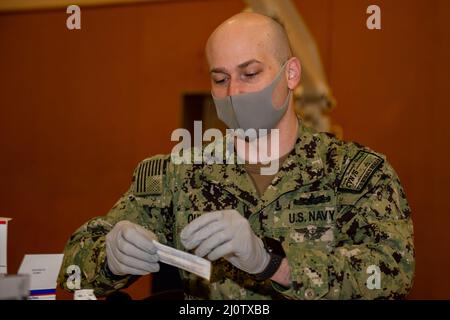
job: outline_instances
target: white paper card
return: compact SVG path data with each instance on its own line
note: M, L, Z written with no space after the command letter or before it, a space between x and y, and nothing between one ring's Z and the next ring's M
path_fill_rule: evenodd
M37 300L54 300L56 296L57 277L63 260L63 254L32 254L28 255L25 255L18 272L18 274L29 274L31 278L30 281L30 299Z
M97 300L97 299L94 293L94 289L83 289L79 290L75 290L74 295L74 300Z

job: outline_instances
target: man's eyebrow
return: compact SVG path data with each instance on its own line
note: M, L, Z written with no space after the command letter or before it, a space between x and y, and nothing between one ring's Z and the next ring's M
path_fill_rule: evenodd
M242 69L247 67L248 66L253 63L261 63L260 61L255 59L250 59L252 60L249 60L238 65L238 68Z
M214 68L210 70L210 73L226 73L227 75L227 72L225 68Z
M250 65L254 63L262 63L258 60L256 59L252 59L247 61L246 61L242 63L237 66L239 69L243 69ZM210 70L210 73L223 73L228 74L227 70L224 68L220 68L220 67L218 68L214 68Z

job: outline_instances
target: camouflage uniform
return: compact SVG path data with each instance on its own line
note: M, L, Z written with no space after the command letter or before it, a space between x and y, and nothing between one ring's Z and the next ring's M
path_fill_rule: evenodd
M131 187L105 217L94 218L78 229L68 241L59 281L66 288L66 268L72 264L80 266L82 273L82 288L94 288L98 296L126 286L136 280L136 276L115 276L106 268L105 236L119 220L129 220L153 231L162 243L183 249L179 237L181 230L196 217L204 212L233 208L246 217L257 235L278 239L284 248L291 270L292 284L287 289L269 280L258 282L223 259L214 262L211 281L206 281L184 271L180 271L187 297L213 299L318 299L397 298L405 296L411 288L415 265L414 260L413 230L409 206L397 175L383 156L355 143L347 143L305 127L300 123L296 145L263 195L258 197L255 187L242 164L190 164L173 165L169 156L155 156L140 163L135 170ZM380 288L369 289L366 283L369 277L370 266L376 266L381 273Z

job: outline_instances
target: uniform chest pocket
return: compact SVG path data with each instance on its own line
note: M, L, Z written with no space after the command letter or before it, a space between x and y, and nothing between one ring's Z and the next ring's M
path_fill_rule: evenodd
M276 210L269 214L267 221L267 230L271 230L272 236L288 243L302 243L306 245L317 246L324 245L328 246L332 244L334 239L336 212L336 197L333 190L322 191L306 192L296 192L286 195L280 199L276 206Z

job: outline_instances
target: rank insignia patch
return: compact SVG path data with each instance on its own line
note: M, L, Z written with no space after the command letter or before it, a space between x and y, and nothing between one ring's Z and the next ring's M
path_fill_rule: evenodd
M338 190L352 192L361 192L371 177L384 161L381 157L375 154L365 151L359 151L347 167L344 173L340 184Z

